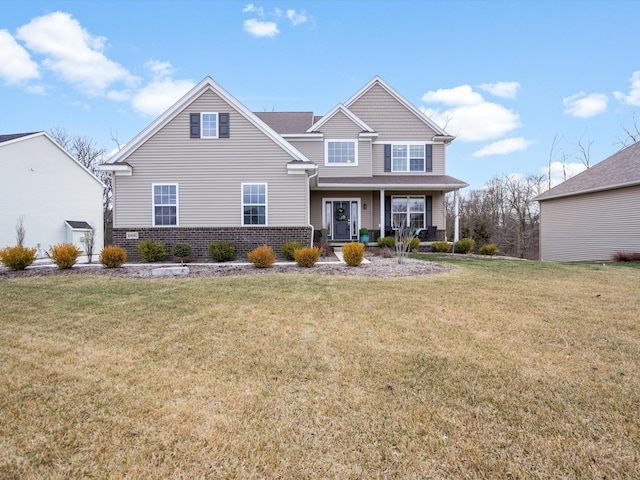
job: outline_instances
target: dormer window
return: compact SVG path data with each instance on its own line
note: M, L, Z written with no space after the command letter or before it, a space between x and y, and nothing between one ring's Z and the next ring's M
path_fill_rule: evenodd
M357 141L353 140L327 140L325 143L325 166L355 166L358 164L357 159Z

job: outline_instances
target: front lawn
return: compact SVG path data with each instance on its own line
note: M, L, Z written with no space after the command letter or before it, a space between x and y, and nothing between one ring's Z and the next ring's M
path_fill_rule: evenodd
M462 258L451 273L410 278L384 279L303 275L266 275L197 279L127 279L80 275L0 281L0 478L519 478L640 478L640 269L597 264L563 265L515 260Z

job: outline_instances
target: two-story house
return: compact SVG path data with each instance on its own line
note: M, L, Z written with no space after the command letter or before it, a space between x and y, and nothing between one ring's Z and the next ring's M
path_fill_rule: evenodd
M360 227L369 228L373 240L404 224L413 226L424 240L444 240L446 227L445 194L466 187L466 183L445 174L445 148L454 139L377 76L343 104L339 104L324 116L316 116L311 112L252 112L208 76L117 153L101 168L112 173L114 198L113 225L114 243L124 247L134 259L136 242L148 238L172 245L178 242L189 242L198 256L206 258L208 244L221 240L230 240L242 255L259 245L269 244L277 251L283 243L294 239L308 245L325 228L331 241L356 241Z

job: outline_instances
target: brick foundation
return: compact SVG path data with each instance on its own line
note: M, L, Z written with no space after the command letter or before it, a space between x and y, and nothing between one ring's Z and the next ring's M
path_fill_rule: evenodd
M132 262L143 261L138 254L136 247L139 242L148 239L165 244L169 254L168 259L172 259L171 250L176 243L188 243L192 248L192 261L212 261L208 248L209 244L224 240L228 241L236 248L236 257L240 259L245 258L248 253L257 247L265 244L271 246L277 257L282 257L280 252L282 244L295 240L304 245L309 245L311 238L311 227L199 227L195 228L181 227L169 228L142 228L138 229L130 228L125 229L113 228L113 245L123 248L127 254L127 261ZM126 232L137 232L138 239L126 239Z

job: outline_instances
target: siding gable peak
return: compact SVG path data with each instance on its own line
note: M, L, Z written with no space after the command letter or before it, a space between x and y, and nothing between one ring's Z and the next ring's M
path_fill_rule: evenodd
M404 97L383 80L380 76L376 76L345 102L344 107L349 108L360 99L368 92L375 87L380 87L426 125L435 132L434 140L444 141L446 143L451 142L455 137L450 135Z
M371 133L375 133L375 131L353 113L343 104L338 104L309 128L305 133L312 133L317 131L337 114L342 113L348 118L364 132Z
M126 162L127 157L131 154L182 112L194 101L206 92L210 90L226 102L246 119L265 134L270 139L296 160L311 163L309 159L259 118L245 106L211 78L207 76L149 125L108 160L107 164L121 163Z

